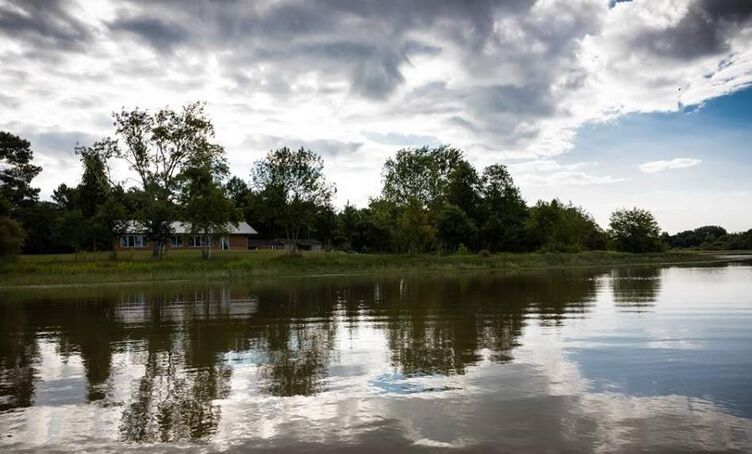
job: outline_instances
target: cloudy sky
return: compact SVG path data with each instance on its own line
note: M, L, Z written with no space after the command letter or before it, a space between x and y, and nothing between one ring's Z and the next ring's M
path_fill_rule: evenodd
M233 174L247 179L251 164L272 148L307 146L325 157L328 177L338 186L337 203L362 205L380 190L380 170L385 159L401 147L448 143L460 147L479 168L497 161L508 165L529 202L557 196L588 208L604 226L612 209L636 205L653 209L663 228L671 232L713 222L736 231L752 227L752 57L752 0L641 0L357 1L179 1L0 0L0 127L30 139L44 171L35 181L46 198L60 182L75 183L81 174L72 147L112 134L111 113L123 107L160 108L204 99L217 129L217 141L226 147Z

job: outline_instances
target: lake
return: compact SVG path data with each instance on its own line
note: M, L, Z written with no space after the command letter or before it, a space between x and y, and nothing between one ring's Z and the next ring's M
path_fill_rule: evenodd
M0 291L0 451L181 452L245 451L253 448L263 452L434 451L445 449L454 452L533 451L537 452L734 451L752 451L752 265L740 262L696 266L634 267L506 273L469 273L368 277L340 277L258 280L252 282L155 284Z

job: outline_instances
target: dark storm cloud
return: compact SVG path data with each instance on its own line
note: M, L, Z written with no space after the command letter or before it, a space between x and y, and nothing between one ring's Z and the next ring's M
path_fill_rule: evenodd
M308 146L333 157L363 152L360 143L325 139L351 137L352 131L386 131L363 139L379 143L438 137L509 152L556 153L566 150L578 125L618 112L663 109L662 96L673 102L677 91L665 87L686 86L694 65L703 63L702 74L709 73L707 62L688 60L716 54L737 66L740 33L748 33L752 0L690 0L674 8L688 11L676 23L661 29L643 17L663 13L661 4L648 0L621 2L605 0L360 0L212 0L114 0L87 12L88 0L8 0L0 6L0 38L12 42L8 52L23 51L1 70L0 84L25 87L23 93L3 92L2 105L38 103L41 117L55 109L92 110L110 101L129 106L137 102L177 103L181 96L196 96L218 106L219 118L235 103L249 106L226 118L249 127L248 134L269 134L263 143L254 143L256 152L279 146ZM282 143L289 130L290 136L320 137L320 141ZM73 129L80 127L47 118L37 124ZM633 87L670 93L646 97ZM713 88L687 102L702 102L702 97L722 89ZM317 131L315 115L330 115ZM415 136L396 137L387 131L414 132ZM650 56L653 68L641 67L639 61ZM599 90L611 90L616 96L604 96ZM85 10L87 23L76 13Z
M32 45L36 48L44 48L54 51L79 48L88 42L91 37L88 27L81 21L66 10L64 2L57 0L24 0L22 1L12 1L8 4L0 4L0 33L11 39L20 40Z
M633 44L636 48L647 50L652 53L665 57L682 60L691 60L699 57L724 53L729 51L729 37L742 25L748 23L752 17L752 0L699 0L692 4L685 15L676 25L660 30L648 32L635 37Z
M271 61L283 79L299 71L316 70L349 80L351 92L370 99L384 99L405 81L401 68L414 55L440 53L440 47L420 42L406 36L411 32L437 28L444 38L449 39L473 52L492 39L494 18L500 13L517 14L528 9L535 2L528 0L455 2L451 0L375 1L358 2L331 0L263 4L233 0L217 3L190 1L161 0L151 2L133 1L130 8L121 8L118 18L108 25L116 33L125 31L152 45L156 50L169 51L176 46L184 45L223 52L223 66L232 68L237 81L244 80L237 67Z
M111 25L112 31L125 31L137 36L153 46L161 50L169 49L175 45L187 41L189 37L189 33L180 26L168 23L160 19L151 17L138 17L134 18L126 18L118 20Z

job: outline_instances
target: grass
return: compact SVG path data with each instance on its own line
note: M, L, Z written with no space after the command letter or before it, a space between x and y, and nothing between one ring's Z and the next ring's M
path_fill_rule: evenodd
M108 252L96 253L22 256L13 261L0 263L0 287L16 287L186 280L228 280L252 277L299 276L451 271L500 269L504 270L645 264L660 264L709 261L717 257L711 254L694 252L670 252L650 254L633 254L610 252L496 254L486 257L475 255L405 255L351 254L335 252L309 252L295 258L279 251L227 251L218 253L210 260L203 260L197 250L171 251L161 260L152 259L149 251L120 253L114 261Z

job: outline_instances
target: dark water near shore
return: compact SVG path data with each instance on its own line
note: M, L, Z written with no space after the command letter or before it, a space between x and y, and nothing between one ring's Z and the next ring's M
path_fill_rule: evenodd
M738 263L695 267L638 267L601 270L531 272L512 274L465 274L398 277L327 278L232 283L105 287L0 292L0 451L244 451L252 448L271 451L435 451L443 448L461 451L633 452L637 450L672 451L752 451L752 266Z

